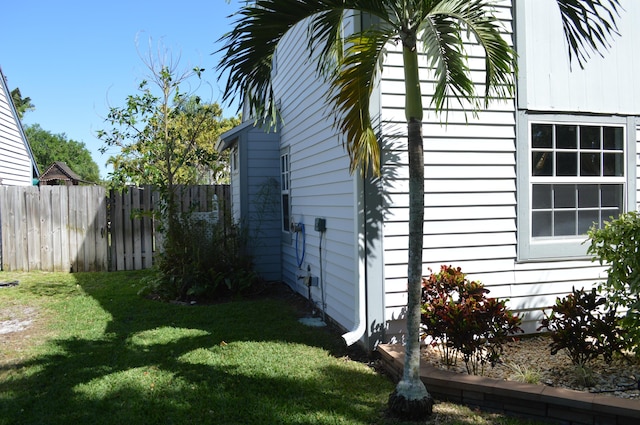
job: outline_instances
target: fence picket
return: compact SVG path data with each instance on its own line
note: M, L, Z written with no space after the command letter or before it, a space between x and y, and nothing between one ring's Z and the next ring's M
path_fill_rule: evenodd
M53 239L54 235L54 230L53 226L57 217L59 222L59 210L56 217L54 217L54 209L52 205L51 186L43 186L40 190L39 205L40 213L37 215L40 222L40 268L46 270L54 270L54 250L53 252L54 243ZM47 220L46 217L51 217L51 220Z

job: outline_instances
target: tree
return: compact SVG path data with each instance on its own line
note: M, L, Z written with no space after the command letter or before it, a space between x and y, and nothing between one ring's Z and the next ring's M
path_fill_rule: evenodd
M99 133L99 137L106 141L109 146L118 145L120 152L111 156L106 163L113 165L113 171L110 176L113 186L128 184L145 185L143 184L159 185L172 173L174 184L200 184L227 183L229 179L228 152L220 154L215 149L215 142L221 134L239 124L240 118L223 118L221 106L217 103L205 104L195 95L181 100L181 104L176 104L170 120L170 133L173 138L169 163L163 159L166 146L160 141L152 138L135 140L131 139L107 140L113 133L109 135L105 132ZM138 128L141 135L144 126L149 124L144 117L140 122L142 126ZM125 108L113 108L111 113L124 114ZM142 97L137 97L138 107L143 103ZM156 97L156 103L161 100Z
M11 96L15 107L18 114L19 119L23 120L22 119L27 111L31 111L35 109L35 105L31 101L30 97L23 98L21 94L20 89L16 87L15 89L11 91Z
M27 125L24 130L34 155L38 168L42 171L46 170L54 161L59 161L64 162L85 181L96 182L100 181L99 167L93 159L90 152L86 147L84 143L68 139L65 133L54 134L49 131L42 129L39 124Z
M372 124L369 108L370 98L387 42L399 42L402 47L405 82L405 110L409 159L409 236L407 334L403 376L389 400L390 410L399 416L420 419L430 415L433 401L419 378L419 334L424 208L424 169L422 127L423 109L418 62L419 50L423 52L435 74L436 86L431 102L438 113L447 110L449 99L456 99L464 106L467 101L474 110L480 107L466 61L464 42L467 35L485 50L485 102L494 97L503 98L513 96L516 54L501 35L502 26L493 13L491 0L260 0L240 8L233 29L222 38L224 56L217 70L228 73L224 99L246 95L250 110L257 120L273 124L278 114L270 79L272 60L278 42L294 26L308 18L308 51L331 88L326 101L335 108L336 128L342 133L351 164L351 171L372 169L375 174L380 174L380 149ZM617 11L618 1L557 0L561 8L569 50L582 64L591 51L608 46L607 37L616 29L610 22ZM368 14L375 18L370 26L343 37L343 19L349 11Z
M160 196L160 207L154 212L159 215L163 236L163 254L159 261L162 283L170 286L184 277L183 273L190 261L188 247L191 243L188 239L188 213L183 215L178 196L179 184L196 183L198 174L192 170L201 167L219 169L219 160L213 147L218 134L234 124L235 120L222 120L220 106L201 103L201 98L181 89L194 78L200 79L203 69L178 70L178 61L173 61L168 53L164 52L155 57L151 54L143 61L149 71L148 80L142 81L139 86L140 93L128 96L125 106L110 108L106 121L112 129L99 131L98 136L104 143L103 152L110 147L120 148L120 153L110 159L114 167L111 184L118 187L133 183L146 183L155 186ZM185 297L189 285L179 285L183 287L179 295Z

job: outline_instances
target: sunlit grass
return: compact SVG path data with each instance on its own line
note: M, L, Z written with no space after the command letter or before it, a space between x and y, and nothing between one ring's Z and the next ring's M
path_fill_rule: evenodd
M176 305L147 300L137 295L144 272L66 274L48 273L0 273L0 280L19 279L20 286L0 289L0 320L29 314L33 322L24 332L0 336L0 424L336 424L403 424L384 416L387 397L394 387L390 381L363 364L348 360L340 338L335 333L298 324L295 313L283 300L237 301L232 303L201 306ZM438 403L429 424L521 424L503 416L475 412L455 404Z

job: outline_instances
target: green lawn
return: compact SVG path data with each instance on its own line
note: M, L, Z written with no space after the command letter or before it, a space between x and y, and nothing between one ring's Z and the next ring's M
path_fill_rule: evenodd
M19 280L19 286L0 288L0 322L16 319L31 320L30 326L22 332L0 334L0 424L351 424L399 424L384 416L386 400L395 385L365 365L347 359L339 336L324 329L306 327L298 322L294 311L282 300L249 300L205 306L174 305L145 299L137 295L144 272L92 273L16 273L0 272L0 281ZM449 403L437 403L431 424L519 424L526 423L496 415L475 412Z

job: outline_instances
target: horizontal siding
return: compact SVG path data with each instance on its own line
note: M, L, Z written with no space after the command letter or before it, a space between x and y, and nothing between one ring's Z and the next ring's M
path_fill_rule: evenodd
M426 109L423 127L425 155L425 207L423 271L426 276L430 268L437 271L442 264L460 267L471 279L483 281L492 296L509 299L509 306L522 316L527 332L535 331L543 308L550 306L558 295L570 292L572 287L591 287L602 275L603 269L590 261L572 261L537 263L516 263L517 236L516 219L517 193L515 99L504 102L493 102L476 116L464 113L459 105L451 103L451 112L440 117L431 110ZM405 137L396 137L405 133L401 54L392 47L383 72L381 85L383 121L392 121L396 138L385 146L384 159L385 186L384 245L387 339L391 341L401 341L407 300L408 216L408 160ZM481 58L472 57L471 66L473 77L481 93L483 76ZM434 83L427 72L423 72L423 99L428 106ZM499 9L502 16L509 20L510 12L508 7Z
M640 86L637 82L638 56L638 44L640 40L640 3L636 0L620 0L621 12L616 21L621 36L613 38L611 48L601 56L594 53L583 70L576 63L570 66L558 7L554 0L539 0L533 1L517 0L518 13L526 27L526 33L519 37L520 70L527 76L520 80L519 93L519 106L523 109L543 111L570 111L640 115Z
M249 236L252 240L252 252L255 270L266 280L281 280L280 253L281 227L280 172L279 163L280 159L279 136L274 132L264 132L261 128L251 127L242 142L248 143L246 167L246 186L242 189L247 191L247 209L251 231Z
M290 197L292 219L297 223L304 223L306 233L304 261L299 270L296 255L296 237L298 241L298 258L301 254L302 238L300 234L291 233L291 241L283 243L283 279L306 297L308 289L299 277L306 275L308 266L313 276L321 277L325 286L326 314L344 328L351 329L355 324L358 288L355 241L354 177L349 174L349 160L339 136L332 127L333 119L324 105L327 87L317 75L315 64L304 60L309 54L305 51L307 34L304 25L299 25L283 38L276 54L277 72L274 78L274 92L282 107L283 126L280 130L281 145L289 148L291 180ZM322 255L320 251L320 234L314 230L315 217L326 218L327 229L322 239ZM319 287L313 287L311 295L316 303L320 303L322 295Z
M636 172L637 179L636 190L637 210L640 210L640 121L638 121L638 125L636 131L636 141L637 139L636 150L637 153L636 158L636 165L637 163ZM637 118L640 120L640 117Z
M32 185L32 174L31 159L26 147L20 128L20 123L17 122L10 103L10 95L7 87L4 81L4 76L0 73L0 92L0 182L4 185Z

